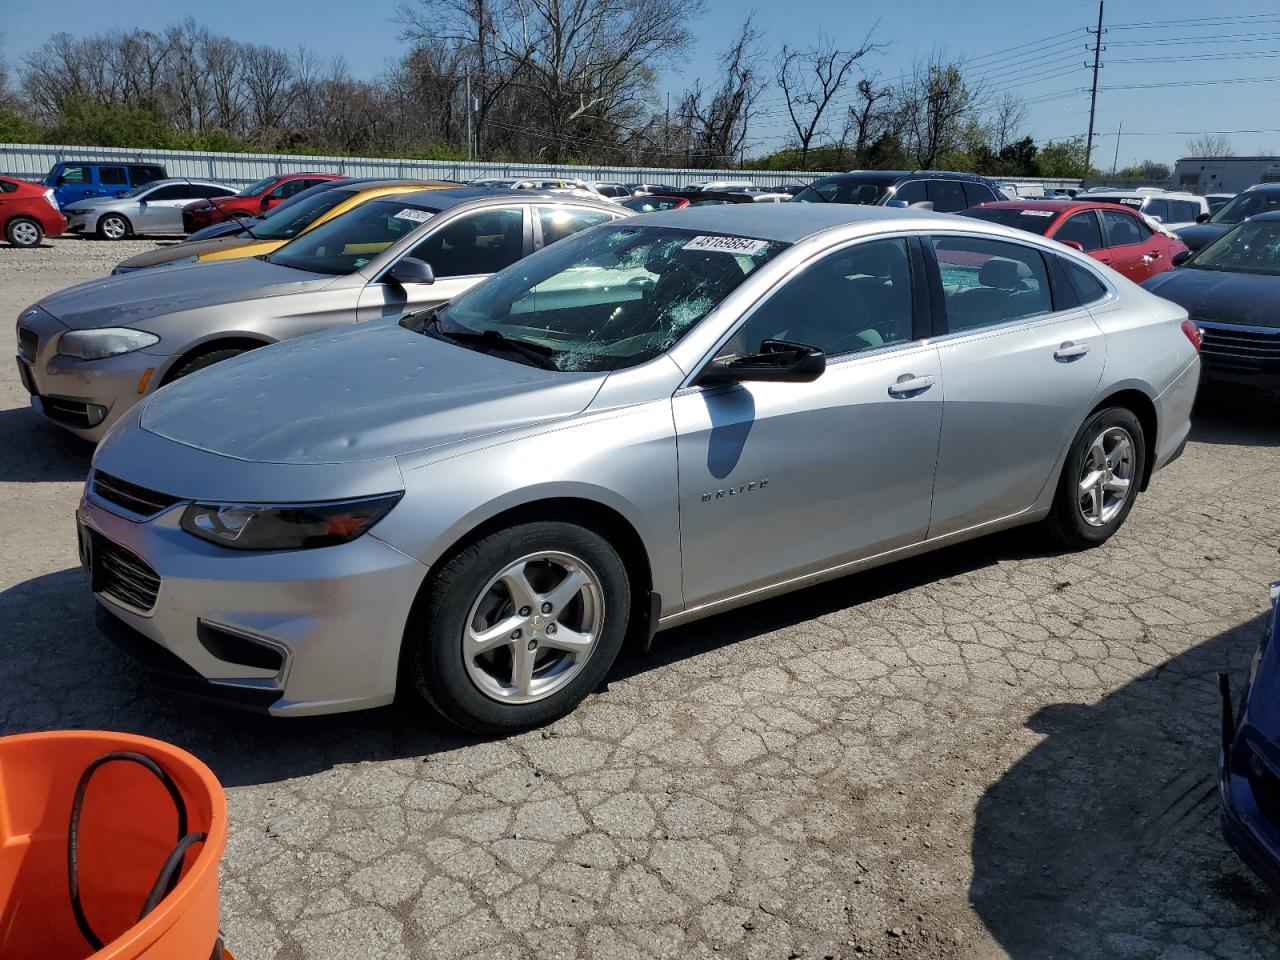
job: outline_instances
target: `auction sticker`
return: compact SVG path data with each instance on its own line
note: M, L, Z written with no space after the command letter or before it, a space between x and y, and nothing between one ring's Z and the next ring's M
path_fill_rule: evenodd
M432 218L431 213L413 208L405 208L395 215L395 219L403 219L418 222L425 222Z
M1047 218L1056 216L1058 212L1054 211L1028 210L1021 211L1021 215L1027 217L1038 217Z
M768 241L741 237L719 236L697 236L681 249L688 250L725 252L738 255L753 256L768 246Z

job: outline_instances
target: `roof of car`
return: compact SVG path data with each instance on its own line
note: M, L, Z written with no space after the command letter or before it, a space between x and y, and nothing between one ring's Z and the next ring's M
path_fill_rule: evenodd
M409 187L418 186L424 191L429 190L433 192L441 189L456 188L460 186L457 182L444 180L404 179L393 178L391 179L365 179L339 182L334 189L343 190L355 193L372 190L404 186Z
M953 224L957 222L952 215L923 211L919 209L831 203L763 204L746 203L737 204L685 207L681 209L646 214L641 222L646 225L668 227L733 235L793 243L828 229L854 223L893 220L927 220Z
M539 198L562 201L571 200L576 203L592 205L608 210L617 210L619 205L598 197L568 194L562 191L537 189L514 191L472 186L452 186L444 188L425 189L419 192L397 195L397 201L417 202L441 211L464 203L484 201L495 205Z
M1064 212L1096 208L1100 209L1113 210L1117 208L1113 203L1067 198L1030 198L1026 199L995 201L983 203L972 209L1010 209Z

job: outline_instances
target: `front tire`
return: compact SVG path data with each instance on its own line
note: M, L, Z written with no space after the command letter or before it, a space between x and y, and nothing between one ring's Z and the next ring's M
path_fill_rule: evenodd
M33 248L39 246L44 237L44 232L40 224L33 219L25 217L16 217L8 222L5 232L7 241L13 246L20 248Z
M213 350L193 356L181 362L165 380L165 385L195 372L248 351L239 347Z
M132 231L129 221L123 216L116 214L108 214L99 219L96 232L99 238L109 240L120 240L128 238Z
M1120 527L1133 507L1145 469L1147 454L1144 431L1138 418L1128 408L1112 407L1093 413L1081 427L1071 445L1047 523L1049 534L1060 543L1072 549L1085 549L1105 543Z
M611 545L591 528L570 521L535 521L521 524L486 535L456 552L424 586L407 626L402 657L402 677L438 714L461 727L484 734L507 734L553 722L571 711L602 682L622 646L631 610L631 587L624 563Z

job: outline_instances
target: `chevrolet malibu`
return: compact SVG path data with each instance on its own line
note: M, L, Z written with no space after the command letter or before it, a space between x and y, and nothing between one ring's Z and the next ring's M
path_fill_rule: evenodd
M133 404L169 383L231 357L283 339L338 325L401 315L406 308L444 302L534 250L588 226L631 214L612 202L534 193L496 195L490 190L432 189L369 201L306 232L267 255L247 259L177 265L90 281L51 295L20 314L17 325L19 371L34 408L52 422L94 442Z
M445 717L472 730L501 733L551 721L598 687L627 637L645 645L657 629L1015 525L1035 522L1072 548L1099 546L1118 530L1153 473L1182 452L1198 379L1197 332L1182 309L1148 294L1083 254L1004 226L919 211L836 204L695 207L596 227L529 257L447 304L366 326L322 332L237 358L171 385L128 412L98 448L78 513L81 548L104 630L178 685L287 716L374 707L410 690Z

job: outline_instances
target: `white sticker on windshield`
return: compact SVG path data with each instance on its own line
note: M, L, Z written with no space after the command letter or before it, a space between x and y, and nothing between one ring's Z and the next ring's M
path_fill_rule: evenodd
M418 222L425 222L431 219L432 214L425 211L412 208L405 208L395 215L395 218L408 220Z
M753 256L768 246L768 241L740 237L718 236L697 236L681 249L688 250L714 251L749 256Z
M1024 210L1020 212L1022 216L1043 217L1053 217L1057 215L1057 211Z

